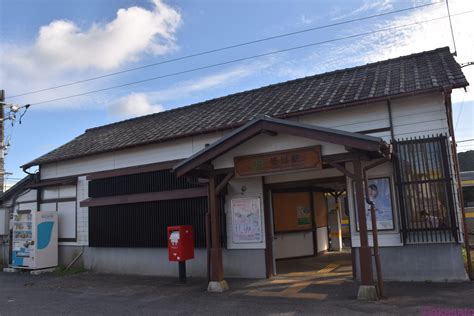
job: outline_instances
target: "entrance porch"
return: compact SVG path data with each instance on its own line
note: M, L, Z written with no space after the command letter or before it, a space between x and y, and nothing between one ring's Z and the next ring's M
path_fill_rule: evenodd
M227 224L227 249L265 249L267 278L275 275L275 240L276 232L290 234L303 229L310 231L313 239L313 255L318 253L318 223L316 214L303 205L298 205L290 211L284 209L280 212L283 217L279 225L276 218L272 213L285 203L285 197L272 206L272 191L268 189L267 184L275 185L291 181L291 175L312 175L316 178L341 177L343 185L354 184L357 209L365 210L362 160L379 159L377 165L386 162L389 154L389 146L380 138L289 121L263 117L250 122L223 138L175 166L174 171L177 176L191 176L195 178L204 178L208 180L209 218L208 244L210 291L222 291L228 288L224 278L224 265L219 231L220 217L224 212L231 215L231 222ZM377 297L373 278L371 255L368 242L366 211L357 212L359 227L359 254L360 277L364 296ZM217 201L218 195L225 195L226 201L225 210L221 210ZM320 193L325 193L321 188L317 188Z

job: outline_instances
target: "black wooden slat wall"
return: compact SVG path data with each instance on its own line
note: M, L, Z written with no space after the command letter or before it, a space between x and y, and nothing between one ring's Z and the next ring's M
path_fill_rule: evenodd
M167 247L167 227L177 225L193 225L195 232L195 245L198 247L205 247L205 234L204 225L205 215L207 207L207 197L188 199L160 201L109 206L89 207L89 245L93 247Z
M194 188L199 185L191 183L184 178L178 178L168 170L163 170L161 171L157 171L106 178L93 180L89 182L89 197L93 198L100 197L113 196L129 194L147 193L173 190L180 189Z
M208 210L208 204L207 197L126 204L93 207L89 207L89 246L94 247L167 247L167 227L178 225L192 225L195 233L195 248L206 248L205 215ZM89 197L99 197L164 191L197 187L184 179L177 179L169 170L152 172L93 180L89 182ZM222 195L219 199L221 214L220 222L222 246L226 246L226 234L225 199Z

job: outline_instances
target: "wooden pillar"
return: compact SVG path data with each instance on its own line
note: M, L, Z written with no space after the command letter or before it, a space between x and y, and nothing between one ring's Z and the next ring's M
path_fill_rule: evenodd
M227 283L224 279L223 266L220 232L219 209L219 205L217 200L216 183L215 175L211 175L209 179L208 189L210 221L211 241L211 245L209 254L210 256L210 282L208 287L208 291L217 292L221 292L228 289Z
M374 285L373 284L372 261L370 248L368 242L367 222L366 215L364 195L363 177L360 158L358 154L353 155L354 176L356 196L355 196L358 219L360 240L359 257L359 261L361 276L361 284L368 286Z

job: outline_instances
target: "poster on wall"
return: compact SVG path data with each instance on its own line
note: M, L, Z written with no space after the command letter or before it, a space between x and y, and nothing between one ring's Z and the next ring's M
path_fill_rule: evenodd
M311 212L308 206L298 206L297 209L297 222L298 226L305 226L311 224Z
M232 241L235 243L253 243L262 242L262 226L261 207L260 198L237 198L231 200L232 237Z
M368 192L369 198L375 205L377 225L377 230L394 230L392 194L391 191L390 178L385 177L383 178L368 179ZM366 216L367 222L367 229L371 231L372 227L370 209L370 204L365 203ZM359 229L358 216L356 212L357 231ZM353 186L354 198L356 195L355 184L353 181ZM354 199L354 205L356 205L355 197ZM364 199L366 198L364 193Z

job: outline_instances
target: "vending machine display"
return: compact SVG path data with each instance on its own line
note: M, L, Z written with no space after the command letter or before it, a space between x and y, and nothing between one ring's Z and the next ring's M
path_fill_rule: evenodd
M54 267L58 265L58 246L57 242L58 230L58 218L56 212L33 212L29 210L23 210L14 214L13 229L12 252L12 264L14 268L33 269L41 269Z

